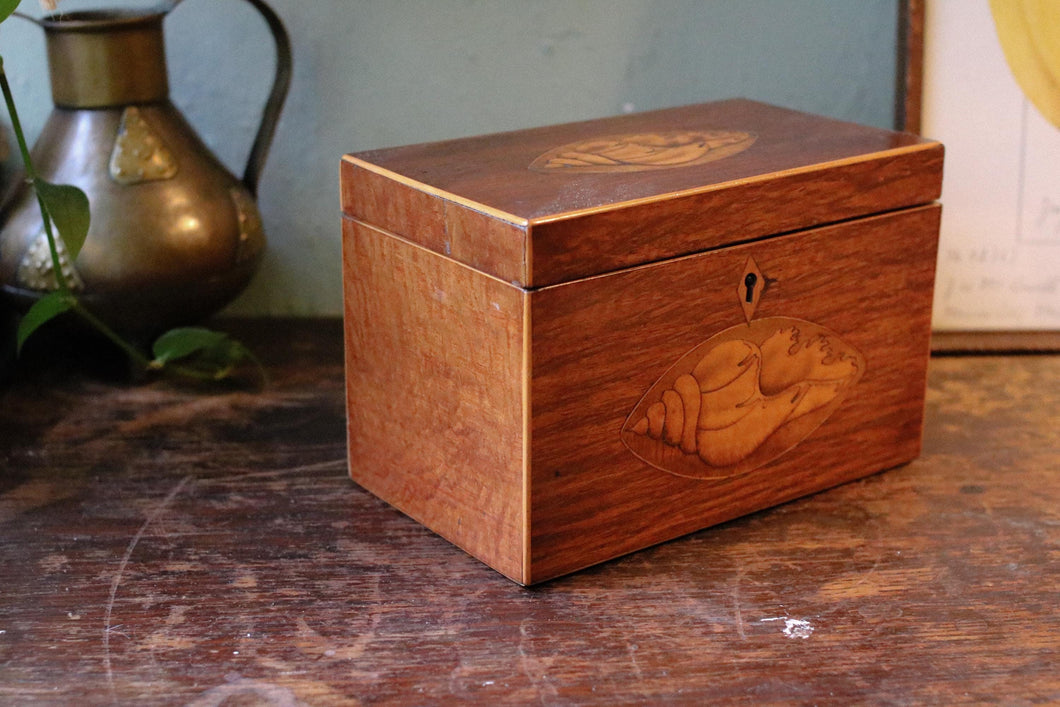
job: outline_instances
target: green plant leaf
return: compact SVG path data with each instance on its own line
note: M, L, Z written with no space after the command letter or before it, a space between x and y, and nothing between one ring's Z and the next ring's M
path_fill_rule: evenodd
M152 352L155 357L151 364L151 368L163 368L169 364L179 362L181 374L193 374L197 377L219 380L227 377L245 360L251 361L261 369L261 365L249 350L240 342L223 333L197 327L187 327L170 330L159 337L152 346Z
M226 334L203 328L193 327L187 327L170 330L161 335L154 343L152 350L156 363L163 365L171 361L181 360L193 355L208 352L212 352L224 347L225 342L230 339Z
M75 186L51 184L39 178L34 180L34 186L46 209L50 218L57 228L71 260L76 259L86 239L90 222L90 213L89 200L83 191Z
M20 353L25 341L42 325L74 307L75 301L69 294L61 292L53 292L44 296L35 302L20 321L17 332L17 349Z
M15 10L20 3L20 0L0 0L0 22L7 19Z

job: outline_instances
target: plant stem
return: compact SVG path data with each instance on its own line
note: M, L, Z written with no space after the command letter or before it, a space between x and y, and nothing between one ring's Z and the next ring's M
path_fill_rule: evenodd
M82 305L72 293L63 272L50 217L43 200L37 193L36 197L41 212L44 228L49 247L57 289L72 300L75 313L124 352L132 360L142 368L148 368L151 362L148 358ZM39 178L34 167L3 64L3 59L0 55L0 85L11 121L13 130L22 158L27 179L34 186Z
M56 288L69 305L69 309L128 356L135 365L146 371L162 369L169 373L191 379L204 380L218 380L229 376L240 358L244 356L249 357L258 367L260 372L264 370L260 363L246 348L239 344L239 356L230 353L227 361L221 361L213 372L179 364L150 359L143 353L83 305L72 291L63 272L52 221L44 199L41 195L41 185L48 183L39 177L35 170L3 64L3 59L0 55L0 85L23 162L27 181L33 189L40 209L51 258ZM68 247L67 252L74 250Z
M12 123L12 127L16 136L27 176L31 180L35 178L35 173L16 108L4 67L2 55L0 58L0 83L6 104Z
M32 185L38 178L32 162L29 149L21 124L3 64L3 57L0 55L0 86L12 124L12 128L21 154L27 179ZM44 228L49 247L55 279L59 291L65 294L70 294L69 286L63 273L50 218L44 203L38 193L37 200L42 216Z
M132 360L139 366L146 369L150 367L150 360L131 344L123 338L101 320L84 307L78 300L74 298L73 311L101 334L124 352Z

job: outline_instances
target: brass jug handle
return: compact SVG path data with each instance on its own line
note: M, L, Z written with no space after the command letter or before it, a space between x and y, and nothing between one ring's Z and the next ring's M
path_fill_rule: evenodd
M292 76L292 55L290 38L281 20L271 8L262 0L245 0L259 12L265 20L276 45L276 69L274 81L264 109L259 127L250 151L242 179L244 185L252 195L256 197L259 178L272 143L281 112L287 96ZM167 13L176 7L183 0L167 0L162 4L161 11Z
M251 194L256 197L259 178L271 146L282 109L288 93L292 75L292 55L290 38L281 20L271 8L262 0L245 0L250 4L262 15L267 24L276 46L276 71L272 87L263 111L259 127L250 151L242 179L244 185ZM162 0L156 11L164 16L177 7L183 0ZM33 17L15 11L14 15L43 27L43 22Z

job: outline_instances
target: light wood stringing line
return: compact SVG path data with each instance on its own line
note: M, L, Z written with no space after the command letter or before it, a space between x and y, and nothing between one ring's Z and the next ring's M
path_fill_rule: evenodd
M522 582L529 585L532 581L531 524L531 499L532 487L531 464L532 414L531 400L532 372L532 325L531 294L524 290L523 297L523 332L522 391L523 438L522 457L523 516L522 532L523 568Z
M480 203L424 183L401 174L362 160L352 155L344 155L343 160L356 166L381 176L427 194L432 195L523 228L527 227L530 222L526 219Z
M653 196L627 200L530 219L520 217L481 203L426 184L350 155L345 155L342 159L355 165L410 187L525 228L541 225L588 215L663 201L669 201L719 190L765 181L774 181L784 177L810 173L918 152L941 148L941 142L927 142L917 144L798 167L790 168L698 187L668 192Z
M390 231L374 225L344 213L343 218L387 237L393 238L407 245L429 254L442 258L465 269L469 270L507 286L522 290L526 289L519 285L476 268L452 257L433 250Z
M676 200L686 197L704 194L719 190L767 181L775 181L784 177L823 171L830 168L836 168L938 148L941 143L929 142L819 163L761 174L683 190L677 190L654 196L628 200L555 214L530 220L530 226L543 225L573 218L658 202Z

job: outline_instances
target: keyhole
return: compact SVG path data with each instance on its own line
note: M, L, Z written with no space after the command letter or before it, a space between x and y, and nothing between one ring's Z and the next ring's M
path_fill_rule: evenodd
M745 277L744 284L746 288L746 297L745 299L747 303L754 303L754 289L757 283L757 275L754 273L748 273Z

